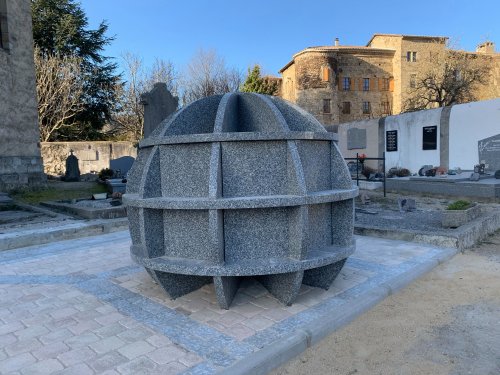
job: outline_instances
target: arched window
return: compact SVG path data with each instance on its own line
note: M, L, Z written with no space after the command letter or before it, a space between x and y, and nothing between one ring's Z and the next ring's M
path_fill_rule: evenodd
M0 0L0 49L9 50L8 24L7 9L6 0Z

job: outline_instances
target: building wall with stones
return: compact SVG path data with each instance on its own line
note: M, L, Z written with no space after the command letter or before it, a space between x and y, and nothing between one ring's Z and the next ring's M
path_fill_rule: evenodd
M375 34L365 47L347 46L338 45L306 48L294 55L292 60L280 71L282 78L282 97L295 103L311 113L324 125L330 125L357 120L372 118L400 113L403 109L404 104L412 91L412 82L426 65L438 63L435 58L446 49L447 37L411 36L407 35ZM485 100L500 96L500 54L494 52L494 45L490 42L480 46L476 52L470 53L491 66L490 84L476 88L477 100Z
M33 56L33 49L31 11L31 2L27 0L0 0L0 134L0 190L38 186L45 184L45 179L40 151L38 122L37 115L36 86Z
M97 172L103 169L110 167L110 161L125 156L137 157L137 149L134 143L130 142L106 142L41 142L41 150L44 161L45 174L56 176L64 175L66 159L70 154L70 150L73 150L74 155L79 159L79 169L82 174L86 173Z

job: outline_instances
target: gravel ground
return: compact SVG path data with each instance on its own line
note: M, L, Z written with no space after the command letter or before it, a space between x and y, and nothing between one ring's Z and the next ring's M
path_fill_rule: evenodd
M74 205L79 207L98 208L107 208L112 207L110 203L112 199L108 198L109 199L97 200L82 200L75 203L74 204Z
M449 261L439 266L400 292L387 298L374 308L282 367L270 374L274 375L325 374L354 375L421 375L438 374L461 375L500 375L500 231L483 243L465 252L457 255Z

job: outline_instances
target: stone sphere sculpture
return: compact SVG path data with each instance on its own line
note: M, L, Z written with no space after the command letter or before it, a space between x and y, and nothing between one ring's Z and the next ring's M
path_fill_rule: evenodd
M298 294L301 284L328 289L355 247L353 236L354 202L359 190L352 185L350 174L336 144L336 135L326 131L314 117L299 108L279 98L251 93L232 93L201 99L174 113L160 124L149 137L140 142L138 156L128 176L127 192L123 198L127 206L132 241L131 254L134 261L145 267L154 280L174 299L213 281L219 306L228 309L243 277L255 277L282 303L290 305Z

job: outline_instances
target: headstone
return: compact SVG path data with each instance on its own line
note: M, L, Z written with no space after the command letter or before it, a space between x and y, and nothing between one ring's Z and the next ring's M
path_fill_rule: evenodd
M73 154L73 150L70 150L70 154L66 160L66 171L64 176L61 180L68 182L75 182L80 181L80 172L78 162L78 158L74 155Z
M386 131L386 152L393 152L398 150L397 130L388 130L390 131Z
M151 91L148 92L141 95L141 102L144 106L144 138L148 137L159 124L170 115L177 110L178 104L178 98L173 96L167 88L166 83L156 83Z
M470 181L479 181L480 179L480 175L481 174L475 172L471 173L470 177Z
M423 128L422 149L425 150L436 150L437 148L437 126L428 126Z
M434 165L424 165L424 166L420 168L418 172L419 176L426 176L426 172L434 167L432 166Z
M409 198L398 198L398 205L400 212L407 212L416 210L416 203L415 199Z
M124 156L119 158L110 160L110 169L112 169L117 174L119 179L120 178L125 177L132 166L135 160L136 159L130 156Z
M500 170L500 134L497 135L487 138L478 141L478 145L479 161L486 165L486 171L493 171Z
M494 175L495 179L500 179L500 170L497 170Z
M347 147L349 150L354 149L365 149L367 145L366 136L366 129L352 128L351 128L347 130Z

